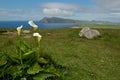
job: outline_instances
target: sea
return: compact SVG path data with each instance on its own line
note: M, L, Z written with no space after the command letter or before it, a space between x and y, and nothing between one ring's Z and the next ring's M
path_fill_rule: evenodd
M61 28L68 28L76 26L78 24L72 23L41 23L38 21L33 22L37 25L38 25L38 28L41 29L48 29ZM31 27L28 23L28 21L0 21L0 28L16 28L22 25L23 25L24 28L31 28Z

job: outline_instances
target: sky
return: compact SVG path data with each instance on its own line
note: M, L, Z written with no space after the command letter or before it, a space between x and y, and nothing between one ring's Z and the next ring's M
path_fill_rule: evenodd
M69 19L82 20L87 20L92 21L90 20L103 21L120 22L120 0L0 0L0 21L7 21L24 20L39 20L43 18L44 17L60 17Z

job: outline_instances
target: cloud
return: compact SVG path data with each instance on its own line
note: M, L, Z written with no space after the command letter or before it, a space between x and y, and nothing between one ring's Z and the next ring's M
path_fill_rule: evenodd
M115 13L120 13L120 0L92 0L97 6L98 10L100 10L101 8L102 12Z
M80 5L71 4L61 3L53 2L47 3L43 3L42 6L43 10L43 14L51 16L57 16L69 18L75 18L81 20L96 20L115 21L120 20L120 0L115 0L117 1L111 0L90 0L94 3L95 7L90 7L84 6L84 7Z
M90 0L93 6L87 6L83 4L84 5L69 4L69 1L68 3L52 2L44 3L40 4L41 7L36 8L20 9L8 9L0 8L0 20L28 20L30 19L35 20L39 20L45 16L54 16L67 18L83 20L97 20L110 21L114 21L119 22L120 20L120 0Z
M0 9L0 15L4 15L8 16L13 15L15 16L15 14L21 12L21 10L19 9L10 9L12 10L8 9Z
M100 20L102 17L103 20L114 21L119 22L120 20L120 0L92 0L96 5L97 6L95 10L94 10L96 13L97 15L98 13L100 17L99 18ZM102 14L99 14L100 12ZM102 15L103 14L105 15Z
M35 20L39 20L41 12L40 14L40 10L30 10L16 9L4 9L0 8L0 14L1 20L26 20L27 18L27 20L31 19Z
M49 3L44 3L43 2L42 7L47 8L56 8L65 9L74 10L78 10L76 9L80 7L77 5L64 3L55 2L51 2Z
M97 3L98 6L103 8L106 9L119 9L120 7L120 0L91 0L96 3Z
M59 15L57 16L62 15L67 15L65 16L73 15L75 13L73 11L67 10L56 8L44 8L43 11L44 14L53 15L57 15L55 16Z
M55 16L56 15L61 16L59 15L64 16L70 16L75 15L75 14L78 10L79 6L77 5L71 4L61 3L55 2L51 2L49 3L43 3L42 5L43 9L43 13L47 15L51 15Z

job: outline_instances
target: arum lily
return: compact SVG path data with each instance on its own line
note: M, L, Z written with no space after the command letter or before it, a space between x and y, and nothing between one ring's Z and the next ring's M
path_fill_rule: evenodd
M40 48L40 41L42 36L38 33L33 33L33 36L37 37L38 43L38 48ZM39 55L40 57L39 50L37 54L37 58L39 61Z
M38 39L38 44L40 41L42 36L38 33L33 33L33 36L36 36Z
M19 36L20 36L22 27L24 26L22 25L19 27L17 27L17 31Z
M29 22L28 20L28 24L34 28L34 31L36 31L38 27L31 19Z

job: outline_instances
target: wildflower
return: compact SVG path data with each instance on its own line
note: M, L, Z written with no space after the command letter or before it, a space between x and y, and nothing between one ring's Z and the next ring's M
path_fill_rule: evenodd
M33 36L36 36L38 39L38 44L40 41L42 36L38 33L33 33Z
M31 19L29 22L28 20L28 24L34 28L34 31L36 31L38 27Z
M17 27L17 31L19 36L20 36L22 27L24 26L22 25L19 27Z

